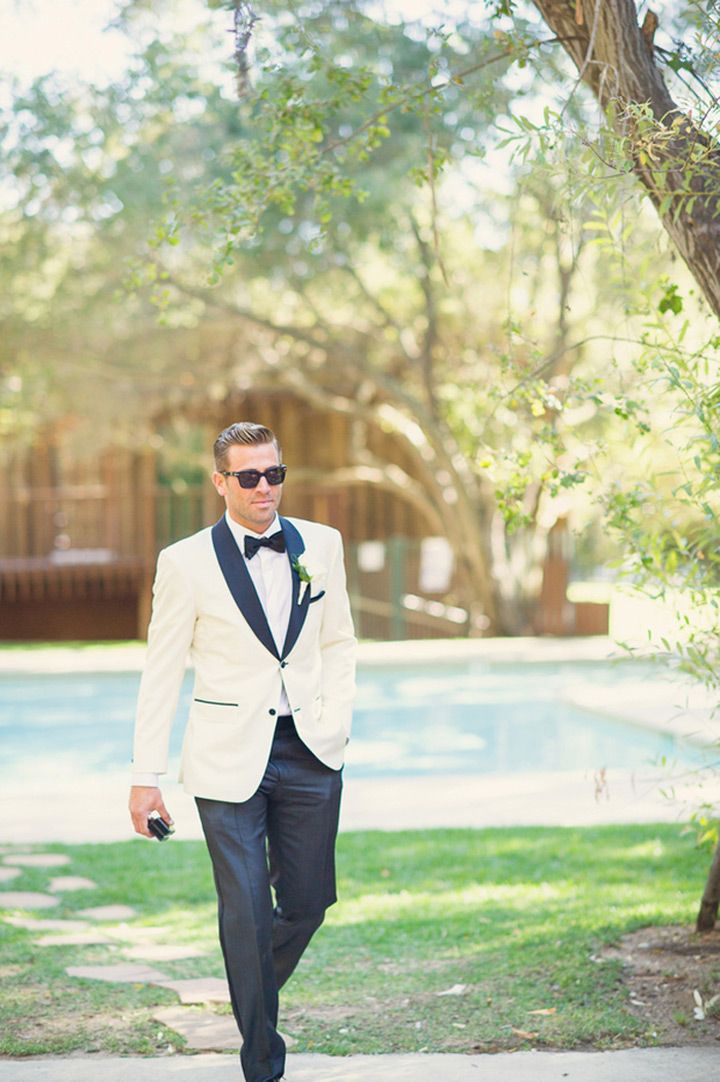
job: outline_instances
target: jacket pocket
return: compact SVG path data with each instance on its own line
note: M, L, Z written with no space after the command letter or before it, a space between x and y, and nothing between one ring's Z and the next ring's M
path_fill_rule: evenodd
M239 703L234 702L230 702L210 700L195 697L193 700L195 702L209 705L213 705L231 707L238 707Z

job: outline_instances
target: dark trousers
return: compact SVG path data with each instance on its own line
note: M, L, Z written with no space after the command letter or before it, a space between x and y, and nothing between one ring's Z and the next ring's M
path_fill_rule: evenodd
M311 937L323 921L326 908L336 900L334 855L343 774L324 766L300 740L290 718L280 718L278 723L266 771L257 792L247 801L237 803L195 798L212 862L218 899L219 932L235 1018L243 1039L241 1060L246 1082L267 1082L284 1074L285 1045L277 1030L278 990L291 975Z

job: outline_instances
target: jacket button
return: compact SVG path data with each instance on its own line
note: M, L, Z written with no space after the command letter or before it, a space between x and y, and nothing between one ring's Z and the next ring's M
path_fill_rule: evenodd
M272 716L276 715L277 711L275 709L271 708L268 713Z
M281 661L280 666L281 668L285 668L287 665L288 664L287 661Z

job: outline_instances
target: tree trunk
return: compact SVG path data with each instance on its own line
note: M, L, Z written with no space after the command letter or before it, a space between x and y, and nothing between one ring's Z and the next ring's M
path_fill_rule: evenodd
M638 25L636 4L631 0L533 0L536 6L575 64L582 80L588 85L605 111L614 102L613 127L628 138L633 157L633 168L653 202L665 228L701 288L712 310L720 317L720 145L701 129L675 104L656 65L652 39L658 19L648 10L642 28ZM633 121L624 110L636 105L647 105L655 122L651 131Z
M714 928L720 902L720 842L718 842L706 882L699 912L696 921L696 928L697 932L709 931Z

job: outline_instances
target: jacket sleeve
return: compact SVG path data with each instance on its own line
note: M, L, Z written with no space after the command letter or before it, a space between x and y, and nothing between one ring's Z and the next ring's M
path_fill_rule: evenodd
M337 542L332 562L328 572L326 590L333 603L326 606L320 631L320 644L322 664L322 685L323 711L330 711L334 717L341 717L348 737L351 729L352 705L355 695L355 677L357 642L354 631L344 565L342 538L336 533Z
M169 739L186 666L187 655L193 638L196 616L196 604L190 584L181 570L173 561L166 549L159 555L153 591L152 615L149 627L147 655L138 698L133 751L133 774L167 772Z

